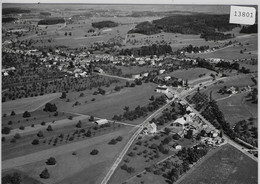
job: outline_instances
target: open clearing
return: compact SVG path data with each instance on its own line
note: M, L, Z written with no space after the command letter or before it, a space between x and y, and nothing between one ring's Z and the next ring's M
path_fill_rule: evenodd
M54 93L52 94L48 94L41 96L25 98L12 101L7 101L9 102L2 103L2 114L9 114L14 110L17 115L26 111L34 111L36 110L50 101L61 96L61 93Z
M254 126L256 126L258 125L257 120L258 111L257 110L257 104L253 104L251 101L247 101L245 97L246 94L238 94L236 95L231 97L225 100L222 100L217 102L219 106L225 117L225 118L230 124L232 126L236 123L241 120L244 120L252 117L257 119L254 122Z
M59 182L63 184L78 182L75 183L80 184L88 184L99 183L106 173L110 165L120 151L128 140L130 133L131 127L126 127L124 129L104 135L86 140L51 149L40 152L22 157L15 158L12 162L5 161L9 163L4 163L4 165L9 164L13 164L18 166L18 164L25 164L27 165L22 165L16 168L26 173L31 177L36 179L42 182L50 184ZM48 180L40 179L39 175L44 168L48 168L48 169L51 176ZM47 158L51 157L49 156L54 156L58 163L54 166L47 166L45 163ZM123 140L115 145L109 145L108 143L111 139L119 136L120 134L123 138ZM90 152L94 149L100 150L99 151L98 155L90 156ZM93 168L99 168L98 172L92 173ZM76 151L77 155L72 155L72 151Z
M189 68L191 69L187 69L177 70L168 74L162 75L165 76L171 76L177 78L182 78L180 79L188 80L188 83L193 83L197 81L197 82L201 80L211 79L210 74L216 74L216 72L203 68ZM201 75L204 75L205 73L205 76L198 77Z
M235 148L228 144L225 144L221 149L208 159L203 161L202 165L191 173L186 176L184 180L179 183L182 184L210 184L243 184L247 183L253 184L257 184L257 162L251 159L239 151Z
M88 115L92 115L96 117L103 118L111 119L115 114L120 115L118 114L123 114L124 110L123 110L125 106L129 106L130 110L134 108L139 105L143 106L149 103L149 98L153 95L156 97L162 95L155 92L156 85L152 83L144 83L140 86L137 86L133 88L130 87L121 89L121 91L109 94L103 95L94 95L90 94L85 97L79 98L69 102L65 102L59 99L54 102L61 111L79 113ZM76 100L82 104L77 106L72 107ZM92 101L93 98L95 98L95 101ZM87 101L87 103L84 102Z

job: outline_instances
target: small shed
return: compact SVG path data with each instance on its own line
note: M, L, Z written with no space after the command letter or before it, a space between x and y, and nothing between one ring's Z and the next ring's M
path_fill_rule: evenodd
M109 123L110 122L106 119L100 119L94 122L98 125L101 125Z

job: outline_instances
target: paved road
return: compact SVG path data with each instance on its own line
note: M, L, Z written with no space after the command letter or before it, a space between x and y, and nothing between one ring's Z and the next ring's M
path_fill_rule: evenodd
M148 124L150 120L160 114L167 106L168 105L172 102L174 101L172 100L170 101L162 107L148 117L145 121L140 124L137 130L134 134L130 139L122 151L119 156L114 163L103 180L102 180L101 184L106 184L109 180L115 171L117 167L122 160L125 155L132 144L137 137L141 132L143 128L144 127Z
M223 136L229 144L236 148L251 158L257 162L258 162L258 158L254 157L252 154L248 153L244 147L230 139L228 136L224 135ZM195 109L186 101L185 97L189 95L189 92L186 92L185 95L179 95L179 98L183 101L190 105L194 113L196 113L196 115L200 117L208 126L213 128L214 126L208 121ZM225 78L228 79L230 78ZM214 83L210 84L211 85ZM236 75L235 77L237 77Z

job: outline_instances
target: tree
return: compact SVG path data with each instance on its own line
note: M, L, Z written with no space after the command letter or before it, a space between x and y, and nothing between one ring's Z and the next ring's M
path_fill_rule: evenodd
M53 131L51 124L50 126L49 124L46 130L49 131Z
M67 36L67 32L66 31L64 35Z
M154 97L153 94L149 100L154 101Z
M22 136L18 133L16 133L14 137L16 139L20 139L21 137Z
M41 173L40 176L40 178L47 179L51 176L50 175L46 167Z
M79 119L79 121L76 125L77 128L81 128L81 121Z
M73 33L69 32L69 36L72 36L72 34Z
M41 138L41 137L45 137L44 136L41 130L37 133L37 136Z
M27 118L31 116L31 114L27 111L26 110L23 114L23 118Z
M32 142L32 145L38 145L39 144L39 140L38 139L34 139Z
M56 163L56 159L54 157L50 157L46 162L47 165L55 165Z
M55 104L52 104L48 102L48 103L45 104L45 108L43 110L47 112L53 112L57 111L57 108Z
M2 184L21 184L22 180L22 179L20 174L15 172L14 174L13 172L13 175L8 174L3 177L2 178Z
M111 141L107 144L113 144L113 145L117 143L118 142L114 139L110 140Z
M118 136L116 139L116 141L122 141L123 137L122 139L122 136Z
M66 92L62 92L62 94L60 98L63 99L67 98L66 97Z
M8 127L4 127L2 130L2 134L9 134L11 130L12 129Z
M13 110L10 115L13 116L17 115L16 114Z
M87 136L85 137L91 137L91 133L92 134L90 130L88 130L85 135Z
M94 117L92 116L91 115L89 121L94 121Z
M92 155L96 155L100 152L96 149L93 149L90 153Z

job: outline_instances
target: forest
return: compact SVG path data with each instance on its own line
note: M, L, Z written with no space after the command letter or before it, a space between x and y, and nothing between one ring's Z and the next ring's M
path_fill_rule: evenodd
M16 20L16 18L10 17L3 18L5 17L2 18L2 23L7 23L12 22Z
M39 25L52 25L56 24L65 23L65 20L62 18L47 18L49 19L44 19L39 21L38 24Z
M229 24L229 15L212 15L200 14L184 15L180 15L176 14L176 15L169 16L149 22L144 22L140 23L133 29L127 33L139 33L148 35L157 34L163 31L172 33L191 34L196 34L194 35L209 33L216 36L214 38L218 39L219 38L223 39L227 39L230 35L214 34L212 33L218 32L222 32L229 31L236 27L241 26L237 24Z
M24 10L19 8L3 8L2 11L2 15L13 14L25 13L29 13L32 11L28 10Z
M173 52L172 51L172 49L170 45L158 45L154 44L150 46L144 46L137 48L126 49L122 49L119 54L120 55L129 55L140 56L157 55L161 55L169 53Z
M99 22L94 22L93 21L92 26L95 28L101 29L107 27L109 28L118 26L118 23L116 23L112 21L103 21Z
M248 34L257 33L258 31L258 24L253 24L255 25L243 26L242 28L240 32L240 33L244 33Z

